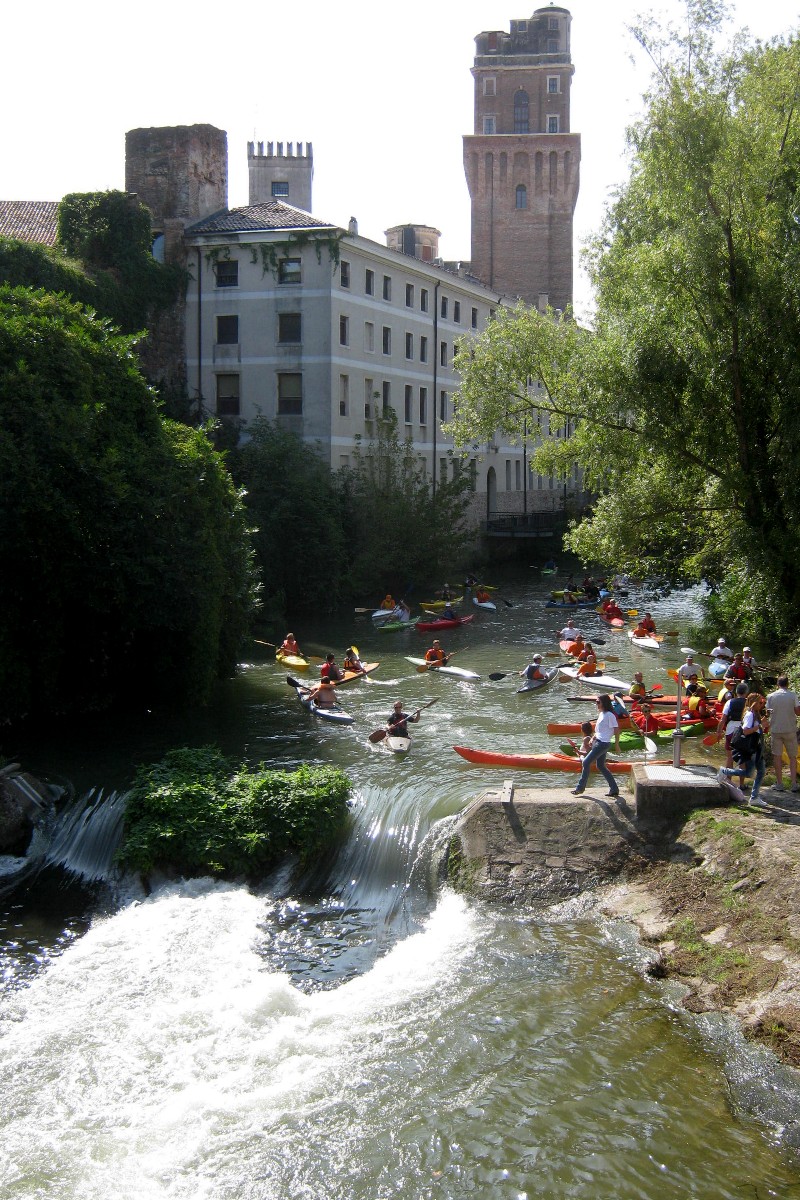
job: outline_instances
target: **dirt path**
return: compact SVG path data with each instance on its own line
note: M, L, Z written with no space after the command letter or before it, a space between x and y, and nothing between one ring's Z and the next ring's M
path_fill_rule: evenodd
M631 919L639 925L643 939L657 950L651 973L683 979L689 988L683 1004L692 1011L727 1010L739 1017L747 1036L768 1043L785 1062L800 1068L800 797L767 789L761 794L771 808L759 811L733 807L697 810L687 820L667 860L645 865L637 876L603 890L601 907L606 914Z

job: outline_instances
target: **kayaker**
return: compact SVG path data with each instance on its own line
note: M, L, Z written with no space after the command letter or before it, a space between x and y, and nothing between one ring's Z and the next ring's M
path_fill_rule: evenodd
M619 619L623 619L623 615L622 611L617 604L615 600L612 599L607 602L607 605L604 609L605 616L610 620Z
M434 639L430 648L426 651L425 658L426 663L436 666L445 665L449 657L441 647L439 640Z
M749 676L748 670L743 661L743 656L741 652L737 652L734 656L733 661L728 669L728 675L737 680L747 680Z
M448 601L452 599L452 592L450 588L448 583L445 583L441 590L440 594L443 600Z
M657 632L656 626L650 612L645 612L644 616L640 621L640 626L646 630L650 636L655 636Z
M293 633L288 632L280 647L280 653L291 656L302 657L301 651Z
M590 642L586 644L579 657L580 665L577 670L577 674L582 677L590 677L599 674L596 657Z
M478 582L478 578L471 574L470 573L464 581L463 585L465 589L470 589L476 586Z
M571 642L582 636L581 631L575 625L572 618L569 618L566 625L559 631L559 640Z
M309 699L319 708L334 708L337 704L334 681L329 677L323 677L320 681L318 685L307 693Z
M398 619L406 624L411 619L411 611L410 606L406 603L404 599L401 599L396 606Z
M640 621L634 629L633 634L633 638L650 638L651 636L650 630L644 625L643 621Z
M745 646L742 651L742 660L743 664L748 671L748 679L752 677L753 673L758 670L758 665L753 655L751 648L747 646Z
M556 570L556 562L552 557L543 564L542 570L551 571Z
M708 701L708 690L706 685L702 684L698 684L697 692L689 699L688 707L688 711L691 717L698 719L706 719L715 715L715 711L712 704Z
M639 712L633 712L630 717L636 726L643 735L658 732L660 728L658 721L652 713L651 705L644 701L641 705Z
M448 601L442 611L442 618L448 620L458 620L457 614L449 601Z
M687 653L685 661L678 669L677 674L680 680L685 683L693 674L697 678L698 671L697 664L694 662L693 653Z
M398 700L394 702L392 713L391 712L386 727L387 735L405 738L409 737L407 726L408 722L416 723L419 720L420 714L418 710L413 716L403 711L402 702Z
M530 663L523 670L519 672L520 677L524 678L530 681L546 679L546 677L541 668L542 658L541 654L535 654L532 658Z
M647 696L647 690L643 680L643 674L640 670L634 673L634 678L629 686L628 693L634 699L641 699Z
M583 761L580 777L571 794L580 795L585 789L591 767L594 763L609 785L608 796L615 798L620 795L614 776L606 766L606 757L612 741L618 731L618 723L611 706L611 697L607 694L600 694L596 701L598 713L591 746Z
M364 666L355 648L351 646L346 650L342 665L345 672L350 671L358 673L365 673Z
M574 640L569 644L566 651L567 654L577 659L583 654L586 644L582 636L579 632Z
M687 701L696 696L698 692L700 685L697 672L693 671L689 676L685 686L685 694Z
M734 656L733 652L727 643L725 637L720 637L716 645L712 650L709 655L712 659L719 659L730 662Z
M480 585L476 591L476 598L479 603L485 603L491 601L491 596L484 586Z
M329 679L334 683L340 681L343 677L343 671L335 664L335 657L333 653L328 653L325 660L320 669L321 679Z
M391 594L387 593L380 605L380 609L388 611L395 609L396 604Z

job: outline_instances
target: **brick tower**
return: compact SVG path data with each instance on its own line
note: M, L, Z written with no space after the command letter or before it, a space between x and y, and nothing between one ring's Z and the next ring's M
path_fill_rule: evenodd
M570 133L570 90L573 71L570 50L571 15L567 9L553 5L535 11L529 20L512 20L510 32L483 32L476 37L476 54L472 71L475 83L474 132L464 137L464 166L471 199L471 272L488 286L541 309L547 305L564 310L573 300L573 215L579 188L580 134Z

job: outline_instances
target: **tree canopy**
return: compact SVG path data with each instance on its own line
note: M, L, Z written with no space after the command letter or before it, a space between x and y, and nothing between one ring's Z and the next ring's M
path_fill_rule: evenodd
M486 439L497 426L518 439L539 429L564 436L546 439L531 458L535 471L567 475L577 461L598 498L593 510L567 537L579 557L612 568L704 579L729 589L732 605L750 604L749 623L788 633L800 620L800 454L800 425L794 416L800 383L800 209L800 129L797 112L800 45L796 40L750 45L740 38L724 53L714 52L714 36L725 6L703 0L686 0L687 32L658 40L649 26L635 31L656 64L644 116L629 132L632 169L588 254L598 305L593 330L581 329L572 320L528 311L503 312L479 342L462 344L456 365L463 378L452 429L459 444Z
M205 701L215 678L233 671L253 602L251 554L242 504L222 461L203 433L163 419L134 359L132 340L66 299L22 288L0 287L0 530L5 564L0 576L0 717L78 711L127 700L156 700L165 696Z

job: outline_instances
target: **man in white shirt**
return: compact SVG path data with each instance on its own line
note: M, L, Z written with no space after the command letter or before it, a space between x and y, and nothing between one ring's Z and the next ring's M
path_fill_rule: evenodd
M728 662L732 660L734 655L733 652L726 642L725 638L722 637L718 639L718 643L710 653L711 659L721 659Z
M573 620L570 618L564 628L560 631L559 640L562 640L571 642L575 641L578 636L581 636L581 632L574 624Z
M766 706L770 719L771 748L776 779L774 790L783 792L782 774L784 749L788 755L791 792L800 792L797 782L797 718L800 714L800 707L796 693L788 689L788 676L783 675L777 678L777 690L767 697Z

